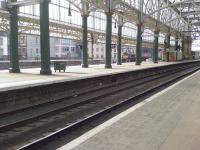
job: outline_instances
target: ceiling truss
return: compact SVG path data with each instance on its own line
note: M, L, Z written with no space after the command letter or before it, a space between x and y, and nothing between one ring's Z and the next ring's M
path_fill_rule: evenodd
M161 33L166 34L170 31L174 37L178 35L185 34L191 35L195 37L199 36L200 16L200 4L199 0L137 0L78 0L64 0L68 1L78 9L82 14L86 11L90 12L100 10L104 12L111 10L118 21L120 15L124 22L129 22L134 24L138 22L138 14L142 14L144 27L153 31L155 30L156 23L160 25L159 26ZM80 40L79 38L81 34L81 27L71 24L58 22L50 20L50 28L51 34L62 36L62 37L69 36L72 38ZM20 32L25 33L30 32L34 32L35 34L39 34L39 18L35 17L25 16L20 16L19 27L20 25ZM9 30L8 26L8 22L9 14L4 11L0 11L0 17L1 21L0 26L0 30L7 32ZM8 3L7 7L18 6L22 6L36 4L43 0L24 0L22 1L12 2ZM105 40L105 33L90 29L88 33L94 33L97 38L101 41ZM123 37L124 43L129 42L126 44L132 44L135 42L129 37ZM83 7L83 3L88 3L89 9L87 10ZM117 39L117 35L113 35L114 43ZM140 2L142 1L143 10L141 12ZM107 5L109 1L112 5Z

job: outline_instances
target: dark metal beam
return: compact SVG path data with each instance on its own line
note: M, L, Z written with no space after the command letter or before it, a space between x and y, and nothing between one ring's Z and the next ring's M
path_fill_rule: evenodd
M48 75L52 74L50 63L50 47L49 30L49 2L47 1L42 1L44 2L40 3L40 37L41 53L41 69L40 74Z
M186 15L194 13L196 13L196 11L185 11L181 12L181 15L185 16Z
M83 31L82 36L82 66L83 68L87 68L88 66L88 30L87 21L88 15L82 15L82 27Z
M180 14L181 13L176 6L171 6L171 7L176 13ZM166 4L168 3L171 4L169 5L174 4L172 3L168 0L163 0ZM186 22L187 22L187 20L183 18Z
M111 51L112 35L112 12L106 12L106 19L107 17L106 22L106 43L105 58L105 68L112 68L111 61Z
M10 15L10 31L9 35L10 39L9 41L10 45L10 65L9 72L12 73L18 73L20 72L19 65L18 48L18 16L17 11L18 13L18 8L19 7L15 6L9 9ZM17 0L12 0L12 2L16 1Z
M7 4L8 7L19 6L17 7L26 6L38 4L41 2L45 1L43 0L26 0L22 1L10 2ZM51 2L51 0L47 0L50 2Z
M181 4L173 5L177 7L175 8L184 7L189 7L194 4L195 5L200 6L200 2L193 2L187 3L189 2L185 3L184 4L184 0Z
M121 51L121 45L122 31L122 25L119 25L118 28L118 38L117 51L117 65L121 65L122 64Z

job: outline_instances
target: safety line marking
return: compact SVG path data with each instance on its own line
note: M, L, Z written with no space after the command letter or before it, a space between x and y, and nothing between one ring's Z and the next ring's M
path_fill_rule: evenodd
M171 89L180 84L186 80L190 78L198 73L200 73L200 71L197 71L197 72L181 80L165 89L158 93L137 104L123 112L114 117L103 123L94 128L77 138L73 140L67 144L57 149L58 150L71 150L78 146L89 139L103 130L108 127L117 122L121 119L125 117L136 110L143 106L149 102L150 102L156 98L160 96Z

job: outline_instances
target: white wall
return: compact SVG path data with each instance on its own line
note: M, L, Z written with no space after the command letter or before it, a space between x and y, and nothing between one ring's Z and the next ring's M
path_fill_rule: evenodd
M76 57L78 56L75 50L72 51L72 47L76 48L76 43L68 39L63 39L52 37L50 39L50 56L53 57L57 57L55 56L62 57L66 57L68 52L69 54L70 52L70 56L72 57ZM28 59L33 59L40 58L40 37L36 35L27 35L27 53ZM63 50L64 47L68 47L69 49L69 51L67 52ZM38 54L37 52L38 50Z
M27 35L27 55L28 59L33 59L40 58L40 38L39 36Z
M93 51L94 59L102 59L103 60L105 56L105 44L103 43L95 43L93 46ZM92 43L90 42L88 42L88 55L91 59L92 55Z
M105 44L103 43L95 43L93 47L94 47L94 53L93 51L94 57L94 59L99 59L104 60L105 56ZM132 53L134 54L134 51L135 47L133 46L122 45L122 55L124 51L125 52ZM116 62L117 58L117 44L116 47L111 49L112 58L112 62ZM91 54L92 49L92 45L90 41L88 43L88 55L91 59L92 56L92 52Z
M1 49L3 49L3 55L8 55L8 38L4 36L0 36L0 38L3 40L3 44L1 45L0 46Z
M7 37L3 37L3 55L8 55L8 38Z

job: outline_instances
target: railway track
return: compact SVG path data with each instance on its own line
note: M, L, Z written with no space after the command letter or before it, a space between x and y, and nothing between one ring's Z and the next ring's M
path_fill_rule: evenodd
M75 130L80 127L113 111L127 104L132 102L136 99L141 97L171 83L200 69L200 64L185 64L167 68L150 73L146 76L136 78L138 79L127 80L104 87L88 91L83 92L68 98L57 101L53 103L48 103L40 106L17 111L13 113L8 113L0 115L0 149L17 149L21 150L32 149L36 149L40 146L61 136L66 134L71 131Z

